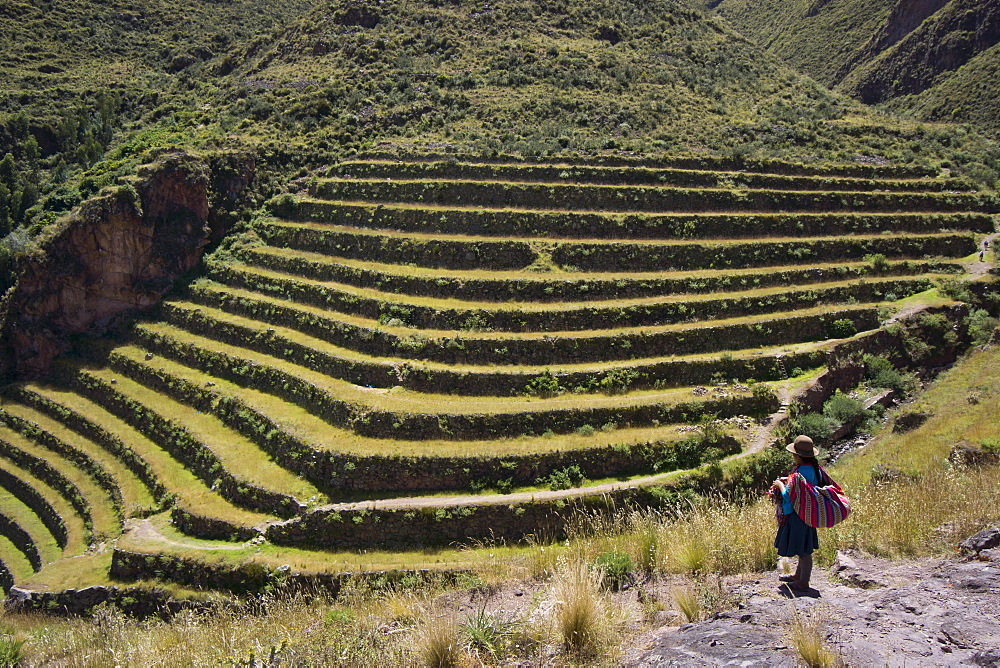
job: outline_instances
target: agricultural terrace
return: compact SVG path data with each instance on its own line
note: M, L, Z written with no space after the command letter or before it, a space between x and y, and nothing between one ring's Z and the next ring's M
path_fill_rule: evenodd
M460 567L460 561L390 552L477 541L557 537L571 506L598 507L612 488L632 488L633 499L651 498L672 475L764 446L762 429L802 385L825 369L834 346L877 330L902 308L920 304L941 281L962 276L993 224L998 201L962 181L911 167L761 163L738 170L708 161L601 164L531 164L424 159L402 162L374 157L335 164L303 193L277 196L253 230L206 261L203 273L121 337L86 341L59 363L55 379L8 387L0 414L0 583L35 591L156 577L180 587L244 588L283 563L312 576L344 570L352 552L370 551L370 568ZM230 552L242 575L214 580L203 573Z

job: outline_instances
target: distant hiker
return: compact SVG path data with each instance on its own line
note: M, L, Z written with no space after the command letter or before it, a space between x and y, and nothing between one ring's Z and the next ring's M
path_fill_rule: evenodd
M983 250L982 249L979 253L979 258L980 262L984 261L985 251Z
M821 470L817 460L818 450L809 436L799 435L786 448L794 457L796 466L787 477L776 479L771 488L772 498L779 504L776 510L779 527L774 543L780 557L799 557L794 575L781 575L779 579L795 592L806 592L810 589L809 585L813 564L812 552L819 547L817 529L806 524L795 511L789 492L789 484L793 475L797 473L815 487L821 483Z
M989 240L985 238L983 242L984 250L988 250L989 246Z

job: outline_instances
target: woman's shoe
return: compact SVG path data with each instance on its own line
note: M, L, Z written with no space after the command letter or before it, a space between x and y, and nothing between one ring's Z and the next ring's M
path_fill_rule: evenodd
M781 582L787 583L794 582L798 581L798 575L794 574L788 574L786 575L780 575L778 579Z

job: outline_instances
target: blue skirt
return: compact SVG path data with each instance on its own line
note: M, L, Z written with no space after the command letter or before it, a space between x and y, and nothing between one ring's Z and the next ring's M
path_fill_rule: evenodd
M806 525L798 515L794 512L786 516L785 524L779 528L774 544L778 551L778 556L789 557L810 554L819 547L817 528Z

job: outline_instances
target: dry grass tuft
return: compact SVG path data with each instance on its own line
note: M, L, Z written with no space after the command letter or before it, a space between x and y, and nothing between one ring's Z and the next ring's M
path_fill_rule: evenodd
M552 582L554 602L552 614L555 635L565 650L577 654L592 654L597 652L609 635L610 625L608 602L601 590L601 574L590 568L587 562L581 559L564 560L559 565Z
M688 622L694 622L699 621L702 617L702 608L698 596L694 593L690 587L675 587L672 592L673 597L678 608Z
M838 655L829 648L824 638L823 625L822 621L818 619L804 619L794 604L790 604L789 639L791 646L795 648L804 664L810 668L833 668L840 664Z
M424 666L431 668L451 668L462 665L464 657L459 625L453 613L434 613L428 611L424 616L416 632L416 638L420 662Z

